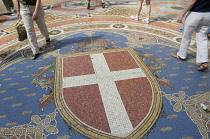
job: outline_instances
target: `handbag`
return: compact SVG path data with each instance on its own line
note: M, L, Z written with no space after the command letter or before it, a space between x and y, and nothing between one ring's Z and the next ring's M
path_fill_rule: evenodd
M18 35L18 39L19 41L23 41L23 40L27 39L27 35L25 27L23 23L20 23L21 20L18 20L20 21L16 24L16 28Z

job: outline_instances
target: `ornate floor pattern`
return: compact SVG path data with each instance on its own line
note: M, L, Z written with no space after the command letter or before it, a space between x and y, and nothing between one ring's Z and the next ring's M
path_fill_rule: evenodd
M184 7L186 0L174 1L152 1L152 19L150 24L130 19L130 15L136 12L137 0L108 1L106 7L102 8L98 0L91 0L91 8L87 10L85 1L69 0L50 0L42 2L46 13L46 21L52 41L50 45L45 45L45 41L37 27L36 28L40 49L44 50L41 56L35 60L29 59L31 51L26 39L18 42L15 26L18 20L15 14L9 16L0 14L0 62L0 139L17 139L22 138L45 139L85 139L89 138L108 139L169 139L209 139L210 102L209 97L210 84L209 71L199 72L195 69L196 65L195 60L196 44L194 38L191 43L187 61L180 61L170 56L177 51L181 40L181 34L178 30L180 25L175 21L178 15ZM145 17L146 8L144 4L141 16ZM4 9L0 13L5 13Z

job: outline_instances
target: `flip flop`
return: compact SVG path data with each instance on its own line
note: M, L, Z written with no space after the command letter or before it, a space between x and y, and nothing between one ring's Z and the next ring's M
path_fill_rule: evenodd
M208 64L209 63L205 62L203 63L202 63L197 67L195 68L199 71L203 71L208 69Z

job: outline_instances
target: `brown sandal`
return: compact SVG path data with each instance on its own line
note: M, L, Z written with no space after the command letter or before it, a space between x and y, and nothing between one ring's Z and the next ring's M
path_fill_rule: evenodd
M182 59L179 55L178 57L177 53L172 53L171 56L176 58L180 60L184 60L186 59Z
M203 71L207 69L208 69L208 64L209 63L206 62L202 63L197 67L195 68L199 71Z

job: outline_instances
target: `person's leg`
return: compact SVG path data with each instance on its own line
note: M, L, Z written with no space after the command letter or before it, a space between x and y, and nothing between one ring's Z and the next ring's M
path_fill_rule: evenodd
M198 28L196 30L196 40L197 48L196 59L196 63L200 63L201 64L197 67L195 68L199 71L202 71L208 69L208 41L206 35L206 31L207 33L208 26L198 26Z
M206 35L206 31L208 30L208 26L198 26L196 30L196 42L197 48L196 61L197 63L201 63L208 62L208 41Z
M139 0L138 5L138 7L136 15L139 17L141 10L142 10L142 6L143 0Z
M34 24L32 19L32 15L30 14L28 13L30 12L20 11L21 17L26 29L28 41L29 44L33 53L33 55L37 54L39 53L39 49L37 41L37 38L35 33Z
M185 20L184 29L182 37L182 39L181 43L180 48L177 54L180 58L185 59L187 58L187 54L191 40L192 35L196 28L197 28L197 24L195 22L196 19L195 18L195 16L193 12L190 12L187 16ZM195 20L191 20L194 19L195 19Z
M136 15L131 16L131 18L135 20L139 20L139 16L142 9L142 6L143 0L139 0L138 2L138 6Z
M10 4L8 0L3 0L3 2L8 12L11 13L12 11Z
M143 21L147 23L151 22L150 21L151 8L151 4L150 1L152 0L146 0L147 13L146 18L141 21Z
M45 38L45 39L48 44L48 40L50 39L49 34L49 32L46 26L45 20L44 17L45 14L43 9L42 6L40 6L38 14L38 18L36 20L37 26L39 27L40 31Z
M201 63L208 62L208 40L207 35L209 31L210 21L210 13L200 13L197 15L200 19L201 17L200 22L200 23L196 30L196 36L197 52L196 61L197 63Z
M149 19L150 18L151 10L151 0L146 0L147 12L147 18Z
M9 6L12 8L10 9L14 9L14 4L12 0L8 0Z

